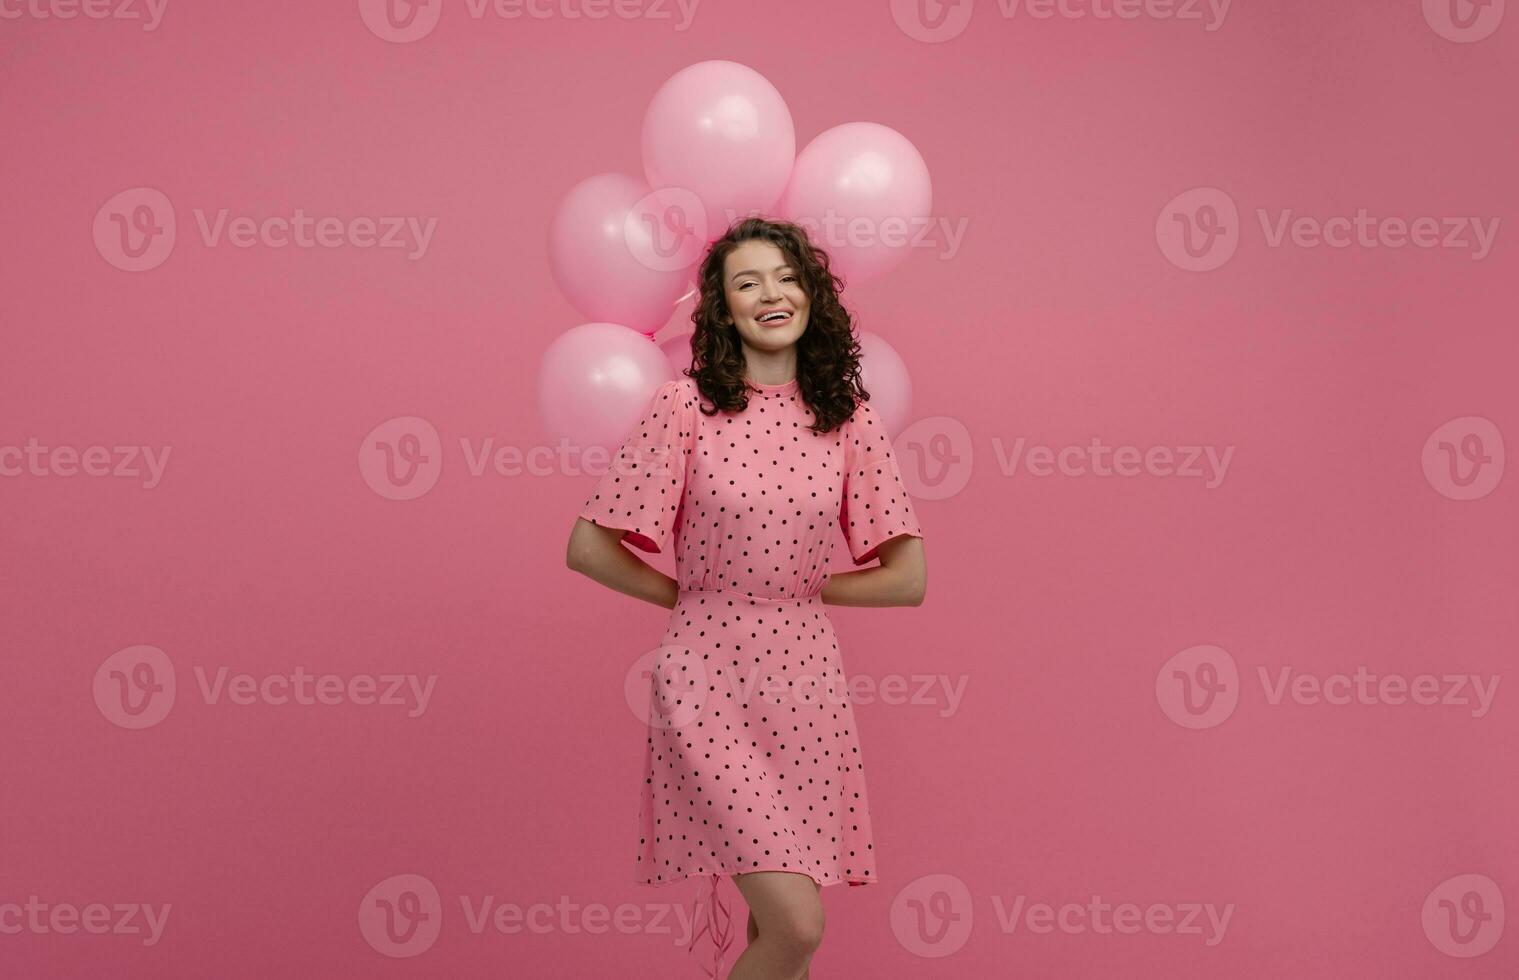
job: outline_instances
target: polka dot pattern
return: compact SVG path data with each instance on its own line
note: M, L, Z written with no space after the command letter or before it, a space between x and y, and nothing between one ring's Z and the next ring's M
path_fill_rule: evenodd
M768 600L724 592L682 592L651 668L651 718L636 880L655 884L698 874L783 870L808 874L822 884L875 880L875 860L860 747L834 632L820 597Z
M757 386L743 412L705 415L694 379L681 378L664 385L579 514L590 522L624 531L623 540L653 554L673 546L679 595L652 663L645 783L640 804L636 880L650 884L760 870L804 872L821 884L875 882L876 866L861 750L837 637L820 596L836 528L840 526L855 566L875 559L882 542L904 535L922 536L886 430L867 402L831 434L812 433L813 414L800 396L798 382Z
M800 396L796 380L780 385L758 385L745 411L708 416L697 410L701 397L693 379L681 378L662 384L641 421L594 488L579 515L596 524L624 531L623 540L646 552L661 553L673 542L680 589L729 589L760 597L799 597L822 589L836 525L841 527L854 566L875 560L881 544L900 535L922 536L888 433L868 401L860 403L851 419L827 435L808 430L815 417Z

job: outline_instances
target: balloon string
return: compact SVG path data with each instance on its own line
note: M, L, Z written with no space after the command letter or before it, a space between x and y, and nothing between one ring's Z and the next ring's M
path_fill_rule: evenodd
M703 890L707 895L704 902L700 892L693 904L693 922L699 914L696 910L705 905L706 918L701 927L693 936L688 947L688 953L694 952L697 941L702 935L709 933L714 943L714 962L711 970L702 964L703 973L717 980L723 968L726 952L732 943L731 924L731 912L718 895L721 874L714 872L703 883ZM719 911L723 917L720 923L718 915Z

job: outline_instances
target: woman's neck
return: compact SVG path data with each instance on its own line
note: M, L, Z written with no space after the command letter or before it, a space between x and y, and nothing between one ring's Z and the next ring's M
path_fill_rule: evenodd
M785 384L797 378L797 361L794 347L789 347L781 351L773 352L761 352L745 347L746 376L749 380L760 384L775 385Z

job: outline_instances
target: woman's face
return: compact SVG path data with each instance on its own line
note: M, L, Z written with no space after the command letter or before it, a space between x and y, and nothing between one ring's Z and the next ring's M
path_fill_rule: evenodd
M803 290L798 270L791 266L783 251L773 243L751 240L740 244L727 255L724 264L724 291L729 312L743 341L748 347L767 352L778 351L796 343L805 331L808 321L809 299ZM767 316L776 311L789 315L782 317Z

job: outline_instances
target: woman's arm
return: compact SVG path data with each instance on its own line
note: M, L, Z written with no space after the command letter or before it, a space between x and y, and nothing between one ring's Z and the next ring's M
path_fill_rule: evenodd
M595 524L583 518L577 518L567 545L566 563L568 567L616 591L668 608L673 608L678 598L678 586L675 580L647 564L620 542L625 531Z
M879 566L860 570L829 575L821 595L825 604L876 607L921 605L926 592L926 562L922 537L902 535L882 543L878 549Z

